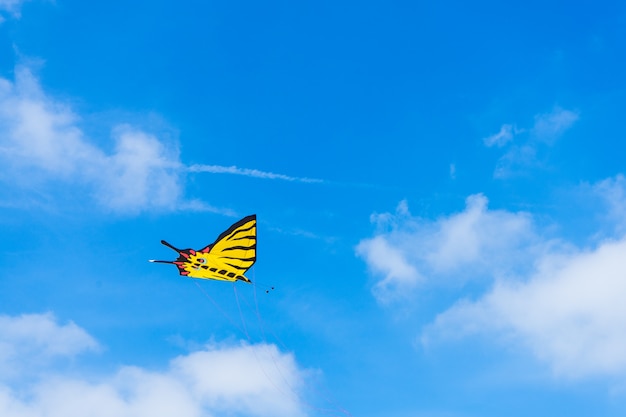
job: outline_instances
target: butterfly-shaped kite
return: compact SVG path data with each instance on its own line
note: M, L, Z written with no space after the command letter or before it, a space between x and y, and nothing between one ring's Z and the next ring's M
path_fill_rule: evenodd
M238 221L220 235L215 242L198 251L191 249L178 249L162 239L162 244L178 252L179 256L175 261L149 260L150 262L174 264L179 270L180 275L196 278L229 281L233 282L239 280L251 283L249 279L243 275L256 261L256 215L250 215Z

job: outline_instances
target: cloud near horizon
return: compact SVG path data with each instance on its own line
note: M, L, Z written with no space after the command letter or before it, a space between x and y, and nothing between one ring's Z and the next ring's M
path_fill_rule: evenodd
M108 375L78 375L74 369L70 377L42 362L39 358L72 357L96 347L98 343L82 329L74 324L59 325L52 314L31 314L22 316L0 316L0 365L9 359L12 365L19 351L19 361L29 366L29 378L11 378L4 372L0 373L0 414L4 417L97 417L101 416L138 417L192 417L226 415L240 415L266 417L295 417L306 416L298 395L308 371L299 369L292 354L281 352L275 345L263 343L251 345L246 343L223 345L211 344L201 349L172 359L163 371L148 370L135 366L122 366Z

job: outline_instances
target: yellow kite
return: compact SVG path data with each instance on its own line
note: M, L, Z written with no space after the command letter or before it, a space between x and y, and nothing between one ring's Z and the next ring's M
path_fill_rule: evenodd
M198 251L191 249L178 249L164 240L160 240L162 244L176 251L180 256L174 261L150 260L150 262L173 264L178 267L180 275L194 278L220 280L233 282L239 280L251 283L249 279L243 275L256 261L256 215L250 215L238 221L220 235L215 242Z

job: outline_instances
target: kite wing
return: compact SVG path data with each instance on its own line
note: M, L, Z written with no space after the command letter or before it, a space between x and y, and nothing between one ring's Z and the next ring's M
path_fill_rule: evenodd
M179 252L179 258L175 261L151 261L162 263L171 263L177 266L181 275L197 278L230 281L241 280L247 282L252 282L243 275L256 261L256 215L251 215L242 219L221 234L215 242L198 251L191 249L180 250L164 241L160 241L165 245Z
M209 262L224 268L242 275L256 262L256 215L252 215L244 218L234 224L217 238L215 242L202 249L201 252L207 254ZM222 271L217 270L218 274Z

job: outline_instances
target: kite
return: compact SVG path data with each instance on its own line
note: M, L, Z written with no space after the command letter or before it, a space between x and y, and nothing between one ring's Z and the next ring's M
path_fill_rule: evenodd
M180 275L194 278L218 280L234 282L238 280L251 283L249 279L243 275L256 261L256 215L250 215L238 221L225 231L211 244L198 251L191 249L178 249L164 240L160 240L162 244L176 251L180 256L174 261L150 260L150 262L173 264L177 266Z

